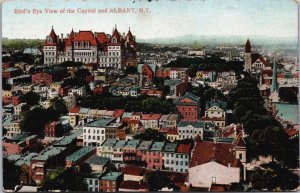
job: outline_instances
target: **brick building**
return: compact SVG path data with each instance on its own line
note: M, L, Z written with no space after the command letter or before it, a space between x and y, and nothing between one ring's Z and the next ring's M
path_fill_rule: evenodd
M187 121L197 121L200 116L200 97L197 96L191 93L187 92L186 94L175 101L175 103L176 107L180 114L182 118L182 120Z

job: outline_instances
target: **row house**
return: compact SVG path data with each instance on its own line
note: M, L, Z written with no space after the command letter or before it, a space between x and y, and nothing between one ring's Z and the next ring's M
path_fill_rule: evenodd
M177 114L169 114L167 115L161 115L160 119L159 120L159 127L162 128L177 128L177 124L179 121L179 115Z
M66 78L67 74L65 69L61 68L54 68L50 69L45 69L44 71L38 72L32 75L32 83L37 84L45 84L50 86L51 84L55 82L59 82Z
M51 121L53 122L49 122L45 124L45 137L61 137L63 135L64 131L63 132L62 122L60 121Z
M150 113L152 114L142 114L141 118L140 120L142 124L145 128L146 129L150 128L153 129L158 130L159 128L159 120L161 116L161 114L156 114Z
M191 93L187 92L185 95L175 100L174 102L178 111L180 114L183 121L197 121L200 115L200 97L197 96Z
M119 189L120 184L123 180L123 173L119 172L111 172L111 171L100 177L100 182L99 191L102 192L117 192Z
M132 139L133 140L128 140L126 144L123 149L123 157L125 164L126 162L127 161L138 160L137 157L137 148L140 143L140 140L136 140Z
M107 157L111 159L112 161L113 152L113 148L116 143L117 143L117 139L106 139L102 144L100 148L99 155L103 157Z
M124 160L123 156L123 154L124 156L123 151L124 146L125 148L126 142L125 140L118 140L114 146L113 147L113 152L112 159L110 159L114 162L117 162L122 163Z
M167 143L166 143L166 144L163 151L163 157L164 167L167 171L168 170L176 172L186 173L188 172L190 159L191 147L189 144Z
M22 121L18 119L14 119L10 117L8 118L7 119L3 121L3 125L2 125L5 130L6 130L6 135L5 133L4 137L11 138L17 134L20 134L21 132L20 125L20 121Z
M162 67L162 68L157 69L156 73L156 77L165 78L175 79L179 79L183 81L184 82L188 82L189 78L189 69L187 68L166 68Z

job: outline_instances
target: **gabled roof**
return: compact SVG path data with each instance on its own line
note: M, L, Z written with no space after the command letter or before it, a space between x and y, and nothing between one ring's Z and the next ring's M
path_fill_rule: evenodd
M266 66L270 66L270 64L265 60L263 56L257 53L253 53L252 55L251 53L251 64L252 64L258 60L259 60Z
M52 27L51 31L49 35L49 37L52 39L52 43L48 42L47 38L46 41L45 39L44 45L49 46L51 45L54 46L58 45L59 42L58 41L57 35L56 34L53 28L54 27Z
M188 121L181 121L180 123L179 121L178 127L185 127L190 125L196 128L204 128L205 126L205 122L201 121L190 122Z
M107 36L104 32L96 32L98 33L94 32L96 33L96 38L99 43L103 44L109 42L109 38Z
M233 154L234 146L233 144L224 143L204 142L197 142L195 145L195 149L194 149L190 164L190 167L195 167L195 166L204 164L211 161L214 161L227 167L230 163L231 167L238 167L240 163L239 160L237 160Z
M216 106L224 110L225 111L226 111L227 105L227 103L226 102L218 101L207 101L206 104L206 109L208 109L212 107Z
M175 104L178 105L198 105L200 102L200 97L197 96L189 92L186 92L184 96L182 96L176 100L175 99Z

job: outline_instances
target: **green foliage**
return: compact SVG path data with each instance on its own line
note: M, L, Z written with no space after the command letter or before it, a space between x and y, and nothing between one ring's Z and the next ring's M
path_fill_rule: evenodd
M127 68L126 66L126 72L124 72L128 75L129 74L136 74L137 72L137 67L132 66L128 66Z
M50 99L50 106L51 110L56 111L56 113L60 115L68 113L68 110L63 99L58 97L54 97L56 98Z
M61 168L54 171L48 173L45 179L42 184L42 189L47 191L50 190L74 191L87 191L87 186L84 181L84 176L81 175L76 168L72 167L68 168Z
M157 191L165 187L173 188L177 189L179 188L175 186L174 182L170 181L166 175L161 171L155 171L147 173L146 179L150 186L150 191Z
M34 92L31 91L21 96L21 101L25 103L29 106L32 107L30 106L38 105L38 103L40 99L40 95Z
M91 166L87 163L84 163L80 165L79 170L79 174L83 177L89 177L91 175L92 171L92 170Z
M18 167L13 163L15 162L10 161L6 158L4 156L3 161L3 177L4 175L3 181L3 185L4 189L8 190L9 189L15 189L13 188L17 185L20 185L20 179L21 171L20 167Z
M136 134L138 135L133 136L134 139L147 140L147 141L151 140L158 141L166 141L166 137L162 134L156 130L150 129L146 129L144 133Z
M282 101L290 103L297 103L298 101L297 92L298 94L298 89L297 87L293 88L288 88L282 87L280 88L279 89L279 96Z
M224 100L225 98L223 94L220 90L213 88L209 88L209 89L204 91L204 93L203 97L204 101L211 101L215 99L216 100Z
M47 122L52 121L58 120L58 114L50 109L45 109L40 107L36 107L29 111L25 111L22 115L23 117L20 123L20 127L22 131L26 132L30 132L32 134L39 134L44 132L44 127Z
M34 39L4 39L6 38L2 39L2 46L4 51L11 52L14 50L22 50L26 48L39 48L41 49L43 45L44 40Z
M219 72L226 71L234 70L234 71L239 73L242 72L243 68L243 62L237 61L231 61L227 62L216 55L211 55L213 56L202 58L197 58L199 57L191 58L177 58L177 60L173 61L172 61L166 66L171 67L185 67L190 69L190 75L191 77L195 77L196 73L196 71L207 71L214 70Z
M77 99L77 103L79 106L91 108L106 109L108 110L123 109L128 112L137 111L148 113L159 113L166 114L174 112L176 112L176 108L172 100L168 99L167 100L162 98L146 96L133 97L129 97L113 96L110 94L104 94L100 95L93 95L84 97L80 97Z
M262 166L266 169L261 169L257 168L255 172L251 175L252 188L255 190L262 190L266 189L269 191L279 190L284 191L289 190L293 190L298 187L299 183L299 177L295 174L291 172L291 171L276 164L268 164L270 165Z

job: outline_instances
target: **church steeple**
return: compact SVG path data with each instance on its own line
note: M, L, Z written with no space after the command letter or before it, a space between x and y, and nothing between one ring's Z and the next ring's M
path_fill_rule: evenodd
M273 69L273 73L272 82L271 91L272 93L278 91L277 75L277 66L275 60L275 54L274 56Z
M251 44L249 39L247 39L247 41L245 45L245 53L251 53Z

